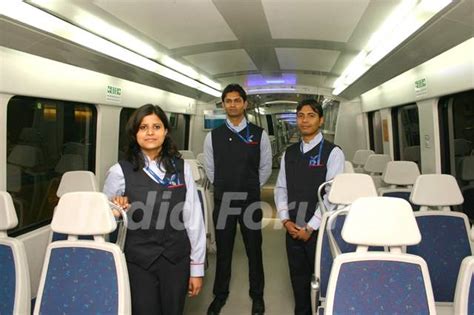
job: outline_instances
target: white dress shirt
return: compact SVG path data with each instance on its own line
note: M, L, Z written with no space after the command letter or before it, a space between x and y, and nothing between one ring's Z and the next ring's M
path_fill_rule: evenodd
M184 174L186 185L186 195L183 210L183 219L186 230L191 246L191 266L190 273L192 277L200 277L204 276L204 265L206 250L206 239L204 221L198 195L189 164L185 160L184 165ZM103 191L110 199L116 196L122 196L125 192L125 180L122 168L118 162L107 171ZM162 179L165 178L166 172L160 167L156 161L152 161L145 154L145 168L143 169L148 176L156 182L158 181L144 169L148 166L157 175Z
M271 146L269 138L265 130L262 133L260 144L260 154L259 175L260 187L262 187L267 181L271 174L272 170L272 157ZM212 140L212 132L209 132L205 138L204 147L205 164L204 167L208 178L213 184L214 180L214 160ZM226 119L227 124L232 127L234 131L239 132L246 128L248 121L244 118L239 124L238 126L234 126L229 119Z
M276 185L274 189L274 198L279 217L282 221L289 219L288 195L286 178L285 163L285 152L281 159L281 163ZM328 158L327 164L326 181L333 179L338 174L343 173L345 160L342 150L338 147L334 147ZM311 150L320 143L323 137L320 131L314 138L307 143L302 140L303 144L303 154ZM321 212L318 206L313 216L307 224L310 227L315 230L319 228L321 221ZM323 198L323 202L328 210L334 207L328 200L329 187L326 186L326 193ZM316 195L317 191L314 192Z

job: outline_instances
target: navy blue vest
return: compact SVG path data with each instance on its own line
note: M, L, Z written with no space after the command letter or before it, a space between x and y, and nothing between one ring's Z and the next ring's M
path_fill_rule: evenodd
M318 155L321 142L312 149L304 154L300 150L301 141L287 148L285 155L285 167L289 209L290 219L295 222L300 226L304 226L313 216L318 204L317 191L320 185L326 181L327 163L329 156L335 145L330 142L325 140L323 146L322 154L319 166L310 166L309 157Z
M259 177L260 155L260 143L263 129L251 123L248 123L250 133L253 137L251 143L245 143L241 138L228 128L225 124L217 128L212 131L212 140L214 163L214 198L221 201L224 192L248 193L247 198L248 201L255 201L260 200L260 184ZM246 138L246 127L239 134Z
M167 187L156 182L152 179L141 169L137 171L133 170L134 166L129 161L119 161L125 177L125 195L129 200L131 207L128 213L129 225L124 250L127 261L134 263L145 269L149 268L154 261L162 255L173 262L178 262L183 258L190 255L191 245L184 226L182 213L186 195L186 189L184 173L184 163L183 159L176 159L176 166L181 185L176 187ZM172 176L167 172L166 177Z

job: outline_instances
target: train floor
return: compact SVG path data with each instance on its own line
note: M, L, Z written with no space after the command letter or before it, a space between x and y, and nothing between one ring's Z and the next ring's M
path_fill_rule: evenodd
M276 211L273 200L273 190L279 169L274 169L271 177L262 190L262 200L270 206L264 207L264 218L262 224L263 244L262 248L265 277L265 287L264 296L266 307L266 314L283 315L292 314L294 305L293 296L289 275L285 244L285 233L276 215ZM249 296L248 263L241 234L238 228L235 242L233 255L232 274L230 285L230 293L226 304L222 310L221 315L235 315L250 314L252 302ZM208 266L205 275L203 289L198 297L186 299L185 313L187 315L199 315L206 314L207 309L213 298L212 292L215 273L215 254L207 254Z

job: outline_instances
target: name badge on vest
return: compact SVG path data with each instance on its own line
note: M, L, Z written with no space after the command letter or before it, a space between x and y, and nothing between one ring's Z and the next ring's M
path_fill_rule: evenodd
M308 161L309 159L308 167L311 168L323 167L324 165L320 163L322 153L322 149L324 144L324 137L321 141L318 154L314 156L309 156ZM304 156L303 149L303 144L301 141L300 146L300 151Z

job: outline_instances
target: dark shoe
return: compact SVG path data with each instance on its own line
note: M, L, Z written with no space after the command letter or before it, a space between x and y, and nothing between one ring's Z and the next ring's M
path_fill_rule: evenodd
M225 304L226 303L226 299L222 299L215 297L211 304L210 305L207 311L207 315L219 315L222 308Z
M252 315L263 315L265 312L265 304L263 299L253 299L252 308Z

